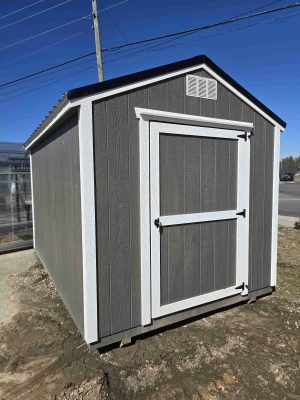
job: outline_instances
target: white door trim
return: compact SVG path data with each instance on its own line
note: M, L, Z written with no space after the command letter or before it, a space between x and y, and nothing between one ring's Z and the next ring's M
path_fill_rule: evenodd
M150 122L150 194L151 252L151 283L152 317L157 318L167 314L172 313L210 301L219 299L236 294L246 295L248 292L248 256L249 222L248 218L249 208L249 188L250 166L250 140L240 137L240 131L172 124L156 122ZM159 138L162 133L177 135L219 138L238 141L238 168L237 191L237 209L224 211L162 216L160 213L160 162L159 157L160 153L159 142ZM160 230L154 223L155 220L159 221L161 227L168 225L173 225L218 220L237 219L236 285L232 287L212 292L205 296L201 295L166 305L161 307L160 266L161 261L160 252ZM238 212L245 210L245 216L238 216ZM244 288L240 288L244 283Z
M218 124L223 127L224 120L214 118L193 116L192 115L180 114L154 110L140 109L136 109L136 114L139 119L140 155L140 232L141 254L141 319L142 325L147 325L151 323L152 318L151 295L151 261L150 238L150 233L153 228L157 233L157 228L151 223L150 216L150 159L149 155L150 149L150 125L149 120L157 120L166 122L179 122L198 124L200 127L203 122ZM226 120L226 125L236 127L237 121ZM244 122L246 130L248 131L253 127L253 123ZM248 257L244 257L245 266L248 270ZM246 219L248 225L249 223L249 217L246 213ZM246 170L246 179L248 174Z
M203 123L218 125L221 127L225 126L232 127L239 127L245 131L250 131L254 126L253 122L248 122L231 120L201 116L170 112L160 110L140 108L136 107L135 109L136 117L145 121L158 121L166 123L168 122L177 123L195 124L199 126Z

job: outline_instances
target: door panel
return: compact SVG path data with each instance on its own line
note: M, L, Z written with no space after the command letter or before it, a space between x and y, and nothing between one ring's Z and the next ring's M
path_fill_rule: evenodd
M151 238L151 278L152 314L154 318L236 294L247 294L248 277L249 178L250 144L248 137L237 131L151 122L150 127L150 166Z
M198 223L194 224L169 226L163 228L161 235L161 305L164 305L192 297L222 289L235 285L235 279L236 261L235 257L236 249L236 220L226 220L222 221Z
M236 209L237 165L237 155L238 141L234 140L187 136L164 134L160 134L160 199L161 215L173 215L185 213L194 213L216 211L230 209Z

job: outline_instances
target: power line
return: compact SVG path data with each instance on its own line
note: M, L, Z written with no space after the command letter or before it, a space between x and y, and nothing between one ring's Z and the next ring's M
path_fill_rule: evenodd
M17 45L28 41L46 34L51 32L55 31L64 27L80 21L91 17L91 13L90 15L81 17L77 19L75 19L66 23L56 27L42 32L32 36L26 38L19 41L3 47L1 49L0 47L0 52L7 49Z
M150 48L160 46L166 43L172 42L178 40L179 40L183 37L189 36L190 35L194 33L195 32L189 32L191 33L184 34L181 36L177 38L177 37L167 40L162 43L160 43L150 47L147 47L152 43L148 44L140 44L142 45L135 47L138 48ZM244 13L231 17L231 19L233 18L237 18L244 15L252 13L260 9L262 9L274 4L284 1L282 0L276 0L278 1L274 1L253 9L245 11ZM122 52L122 48L120 48L118 52L118 50L114 51L114 56L116 53L120 54L118 53L124 54L124 52ZM127 39L125 38L124 38L125 40Z
M80 21L91 18L94 14L89 14L73 20L61 25L39 33L35 35L28 37L17 42L15 42L9 45L0 48L0 52L12 47L17 46L15 45L21 44L36 38L52 32ZM124 0L120 2L112 5L99 11L99 12L103 12L107 10L122 4L130 0Z
M222 32L221 32L197 39L187 42L196 42L200 40L207 39L216 36L220 36L231 32L248 28L280 20L295 16L300 15L300 12L296 13L295 13L284 16L279 17L261 21L251 24L236 28ZM164 43L167 43L167 40L166 42L157 44L152 46L149 46L143 49L140 49L134 52L127 54L124 55L118 58L113 59L105 60L104 64L121 60L125 58L128 58L137 54L137 53L146 52L157 51L172 47L186 45L186 40L184 43L180 43L171 45L163 46ZM157 48L154 50L152 49Z
M63 63L52 66L47 68L28 75L24 76L8 82L4 83L0 85L0 88L3 87L10 85L16 82L22 81L29 78L33 76L39 75L45 72L61 67L61 66L69 64L81 59L94 55L95 55L95 51L93 52L91 52L78 57L67 61Z
M272 22L280 20L285 19L299 15L300 15L300 12L296 12L298 13L295 13L279 17L261 21L232 29L225 31L216 33L208 36L202 37L198 39L188 41L189 43L193 42L197 42L201 40L206 39L217 36L221 36L232 32L241 30ZM177 43L179 44L175 44L167 46L160 47L160 48L156 50L162 50L167 48L181 46L187 44L185 43ZM147 48L143 51L156 51L154 50L150 50L153 48ZM159 45L155 46L156 47Z
M267 7L278 3L284 1L282 0L276 0L278 1L273 1L269 3L256 8L251 10L252 11L247 11L241 14L237 15L231 18L237 18L241 16L243 16L251 12L253 12Z
M71 73L71 74L79 70L74 69L76 70L70 71L65 71L61 70L57 71L52 71L52 75L54 72L56 75L52 77L48 77L39 81L35 82L28 82L28 81L25 83L30 83L30 87L26 86L26 85L19 87L13 89L0 94L0 99L5 97L6 96L17 92L22 93L22 90L26 89L25 90L25 91L32 88L39 87L41 84L49 82L54 81L58 78L62 77L67 76ZM79 64L74 67L81 67L81 64ZM45 77L45 75L41 76L43 77L37 77L40 79ZM85 60L85 62L91 62L91 60ZM89 65L88 67L94 67L93 65Z
M43 75L34 76L25 80L21 82L17 82L5 88L0 88L0 96L6 95L6 94L14 92L23 88L26 88L28 84L32 85L32 81L38 80L45 77L58 73L62 72L62 71L82 65L90 62L90 59L86 59L73 66L74 65L70 64L60 68L59 70L54 70L41 74ZM13 86L17 85L18 87L12 90L10 90ZM41 83L44 81L38 81L37 83ZM33 82L34 85L36 82Z
M203 30L207 30L219 26L251 18L257 17L263 15L272 13L297 7L299 7L300 3L297 2L281 7L248 15L227 19L214 23L197 27L190 29L173 33L158 36L146 39L128 43L125 44L103 49L103 53L104 52L112 51L131 46L143 43L147 43L167 38L172 37L183 35L188 33L197 32Z
M38 15L42 14L46 12L54 9L72 1L73 0L67 0L63 2L48 8L44 10L38 12L26 17L13 22L3 26L0 26L0 30L4 29L8 27L12 26L24 21L32 18Z
M0 103L3 103L15 98L19 98L19 97L38 90L45 87L49 86L66 79L69 77L77 75L90 69L95 68L95 66L89 66L89 67L68 75L63 78L39 87L32 90L27 90L29 91L22 92L15 96L12 96L8 98L1 100Z
M29 75L24 76L8 82L6 82L0 85L0 88L5 87L12 84L16 82L19 82L27 79L33 76L39 75L43 73L60 67L77 61L78 60L91 56L95 54L95 52L91 52L78 57L67 61L63 63L55 65L45 69L41 70ZM294 7L295 7L300 5L300 3L296 3L292 5ZM116 59L114 60L108 60L106 63L117 61ZM270 10L266 13L274 12L274 10ZM291 8L291 6L291 5L284 7L286 8L287 7ZM130 56L132 54L130 54L126 56ZM119 59L124 58L123 56ZM275 10L278 11L278 9ZM260 15L262 15L261 12ZM192 30L195 31L195 30L196 29ZM174 33L173 36L175 35Z
M1 16L0 15L0 19L3 19L7 17L15 14L29 8L34 6L35 5L45 1L46 0L41 0L37 1L22 8L16 10L5 15Z
M58 44L73 38L79 36L83 34L83 32L78 32L74 34L67 37L63 39L50 44L46 46L40 48L31 52L27 53L24 55L15 59L9 61L3 64L0 64L0 69L6 66L14 63L18 61L26 58L32 55L43 51L44 50L54 46Z

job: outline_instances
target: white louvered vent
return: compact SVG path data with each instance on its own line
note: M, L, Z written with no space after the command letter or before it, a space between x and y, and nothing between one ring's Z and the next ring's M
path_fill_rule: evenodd
M217 80L202 77L193 75L187 75L186 78L186 95L188 96L204 98L208 99L217 100Z

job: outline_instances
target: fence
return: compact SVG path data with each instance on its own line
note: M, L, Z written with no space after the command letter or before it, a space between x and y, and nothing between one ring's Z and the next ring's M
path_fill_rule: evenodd
M31 247L33 234L32 225L31 187L30 174L30 166L29 155L23 150L21 144L13 143L0 142L0 253Z

